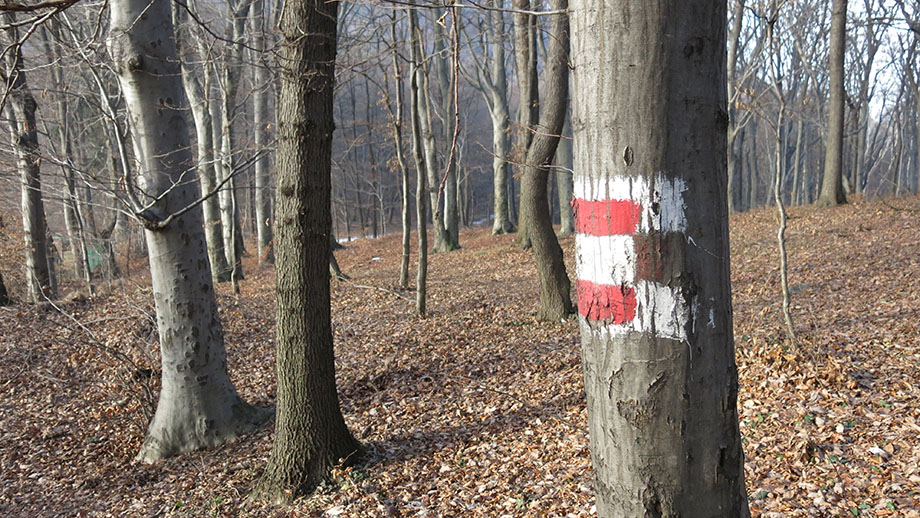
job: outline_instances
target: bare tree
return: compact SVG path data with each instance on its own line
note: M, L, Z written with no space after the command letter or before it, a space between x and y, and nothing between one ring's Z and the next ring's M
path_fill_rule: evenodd
M725 73L726 3L703 0L670 0L662 2L608 1L575 0L572 11L573 28L576 231L578 295L592 459L598 482L598 517L726 516L747 517L749 513L743 478L741 441L736 407L737 375L733 349L726 181L726 114Z
M346 427L336 392L331 321L329 274L331 217L330 206L334 76L336 53L336 21L338 2L309 0L288 4L280 19L282 44L280 64L283 68L278 112L279 156L275 226L276 252L277 390L277 413L274 444L268 464L255 490L255 497L278 503L285 503L312 490L326 475L331 466L356 454L361 448Z
M137 458L148 463L171 455L222 443L259 426L269 416L265 410L252 407L240 398L228 376L223 338L210 271L188 130L183 112L186 102L168 0L111 0L109 47L125 100L133 133L135 154L139 163L139 193L133 191L134 181L130 177L125 180L135 213L144 222L159 333L162 367L162 385L157 409Z
M821 191L817 204L823 207L847 203L843 185L843 168L844 106L845 93L844 88L844 68L846 33L847 0L833 0L833 10L830 35L829 69L830 77L828 121L828 128L826 138L826 156Z
M57 296L57 289L54 273L54 258L49 253L48 231L46 222L40 174L41 159L35 113L37 104L28 87L22 56L22 44L12 13L4 13L3 18L7 26L0 35L4 49L3 58L3 68L0 72L0 79L5 85L4 97L7 101L4 110L8 118L11 141L17 156L17 166L21 180L23 230L25 241L25 273L28 297L35 303Z

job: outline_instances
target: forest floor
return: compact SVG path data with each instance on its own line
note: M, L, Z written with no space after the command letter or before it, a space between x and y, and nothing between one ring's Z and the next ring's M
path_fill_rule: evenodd
M285 510L248 503L246 497L268 457L273 433L270 427L214 450L193 453L148 466L133 461L156 397L157 346L149 281L142 270L93 299L71 296L57 305L0 307L0 516L326 516L330 517L441 516L592 516L594 501L576 320L547 325L535 321L538 287L531 256L514 245L513 236L491 236L486 228L461 233L462 250L430 256L428 318L413 316L412 293L397 290L399 236L357 241L335 254L350 280L333 282L333 312L338 381L346 422L369 452L358 465L339 471L314 495ZM859 202L829 210L792 208L789 236L792 294L799 348L785 344L780 302L774 213L768 208L733 217L731 223L735 330L740 380L739 408L746 460L746 483L754 516L920 516L920 198L901 198L883 202ZM271 405L274 397L273 320L273 273L250 258L239 299L221 285L219 296L232 376L241 394L256 405ZM573 238L563 242L571 266Z

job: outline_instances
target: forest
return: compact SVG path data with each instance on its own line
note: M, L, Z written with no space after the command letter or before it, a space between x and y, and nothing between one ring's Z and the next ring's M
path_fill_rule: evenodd
M920 516L920 157L920 3L903 0L0 0L0 184L0 516L336 516L769 517Z

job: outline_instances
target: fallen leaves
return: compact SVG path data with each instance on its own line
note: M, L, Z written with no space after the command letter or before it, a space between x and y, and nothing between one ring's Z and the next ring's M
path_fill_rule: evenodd
M66 302L62 308L94 331L106 347L127 355L133 366L107 352L59 314L44 307L0 308L0 514L7 516L457 516L594 516L595 510L576 322L546 325L535 320L538 286L530 254L519 250L511 236L491 236L485 228L462 232L463 250L430 256L429 317L421 320L412 313L411 294L397 288L399 236L357 241L335 254L351 282L333 281L333 312L340 397L349 427L367 448L368 454L358 465L338 470L316 494L283 511L247 503L245 497L270 453L272 430L268 428L213 450L197 452L149 466L130 461L140 443L157 383L156 332L149 319L152 302L143 277L123 282L90 302ZM791 208L790 279L801 346L794 351L784 345L772 210L739 215L732 222L734 313L740 382L739 413L746 457L747 486L754 516L920 516L920 410L917 405L920 358L920 221L909 213L860 202L830 210ZM241 394L252 403L270 405L274 397L273 274L250 259L239 300L221 285L219 295L231 374ZM561 241L571 258L573 239Z

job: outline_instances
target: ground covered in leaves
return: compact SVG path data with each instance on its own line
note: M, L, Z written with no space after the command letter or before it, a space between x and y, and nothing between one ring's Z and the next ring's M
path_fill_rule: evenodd
M72 295L55 305L0 307L0 516L565 516L592 516L594 502L576 322L547 325L535 321L538 288L531 257L514 245L513 236L490 236L486 228L462 232L463 250L430 257L428 319L413 316L412 293L397 290L399 238L356 241L336 254L350 280L333 282L333 306L339 387L346 420L369 454L357 465L340 471L314 495L285 510L247 502L246 497L268 456L272 438L271 427L214 450L193 453L150 466L132 462L154 404L157 387L157 349L149 280L141 273L107 287L94 299ZM920 516L920 240L920 198L902 198L883 203L855 203L831 210L791 209L789 244L797 348L786 342L781 317L774 213L767 208L732 219L734 314L741 389L739 407L745 448L747 486L754 516ZM221 286L220 301L232 376L243 397L259 405L272 405L274 394L272 271L249 262L239 299ZM573 238L563 239L571 265Z

